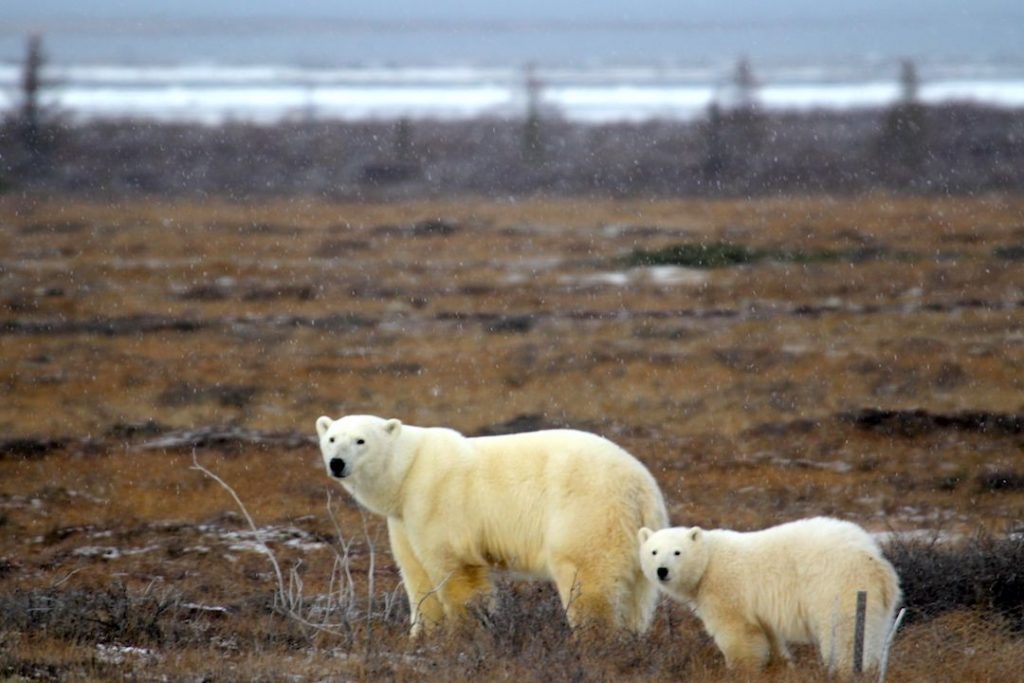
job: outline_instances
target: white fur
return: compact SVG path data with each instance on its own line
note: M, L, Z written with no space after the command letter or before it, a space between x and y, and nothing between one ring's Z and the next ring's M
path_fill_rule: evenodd
M323 416L315 422L326 470L367 509L387 517L392 550L401 571L409 601L414 634L446 617L461 617L468 602L490 592L489 572L494 568L554 580L571 624L592 620L616 627L643 632L650 623L658 592L644 578L639 564L636 531L639 526L664 527L668 519L660 490L648 470L622 448L599 436L574 430L553 430L503 436L468 438L451 429L416 427L372 416L347 416L335 421ZM331 474L331 461L336 458L345 463L339 477Z
M867 591L867 604L864 649L864 670L877 666L895 610L901 598L898 577L873 538L857 524L819 516L748 533L680 527L658 530L640 529L641 561L645 576L665 592L691 606L725 656L727 664L761 669L773 657L789 661L786 643L813 643L831 670L851 675L857 591Z

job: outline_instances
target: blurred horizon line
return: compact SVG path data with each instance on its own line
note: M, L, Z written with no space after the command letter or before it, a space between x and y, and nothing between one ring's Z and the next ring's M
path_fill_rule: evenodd
M905 11L884 16L866 12L855 12L829 17L784 16L773 18L718 19L683 20L679 19L566 19L554 17L539 19L505 18L449 18L437 17L385 18L323 15L298 17L282 14L240 17L200 14L188 16L152 15L97 16L84 13L37 19L10 17L0 21L0 36L25 35L33 33L63 32L80 33L115 29L133 33L160 32L185 28L223 32L256 30L260 31L307 30L339 32L377 30L404 32L433 31L467 32L480 31L524 32L543 31L578 32L620 30L656 32L755 29L843 28L855 23L861 27L873 25L890 26L896 21L913 21L918 26L945 23L933 13ZM971 18L984 21L1024 21L1024 12L984 12Z

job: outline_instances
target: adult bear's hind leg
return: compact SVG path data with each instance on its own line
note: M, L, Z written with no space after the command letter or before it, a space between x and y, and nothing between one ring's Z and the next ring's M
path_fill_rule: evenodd
M621 615L617 614L612 601L613 597L608 594L601 580L571 561L563 560L554 562L551 571L565 612L570 625L575 629L588 625L598 625L602 627L620 627Z
M489 597L492 591L489 568L481 566L463 566L449 572L441 581L439 593L445 614L448 618L455 620L463 620L467 615L467 607L478 599Z

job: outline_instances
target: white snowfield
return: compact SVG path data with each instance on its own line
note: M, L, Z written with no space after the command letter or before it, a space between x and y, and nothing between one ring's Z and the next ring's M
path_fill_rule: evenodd
M45 70L48 81L54 84L47 92L48 101L74 120L121 117L214 124L230 121L272 122L301 119L367 120L405 117L453 120L483 116L520 117L526 109L526 75L521 67L475 67L471 66L310 68L272 65L235 66L182 64L177 66L51 65ZM685 121L704 116L711 101L728 101L731 66L710 67L658 66L641 67L599 66L536 69L531 76L539 85L538 96L542 109L571 121L594 123L659 119ZM769 110L844 109L882 107L897 100L900 93L896 70L890 65L857 70L820 68L758 70L758 102ZM1024 107L1024 69L982 67L938 70L922 74L919 98L926 103L969 101L1008 107ZM21 70L15 62L0 64L0 111L14 106Z

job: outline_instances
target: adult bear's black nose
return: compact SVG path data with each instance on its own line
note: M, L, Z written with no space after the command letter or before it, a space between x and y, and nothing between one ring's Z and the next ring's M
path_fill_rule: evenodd
M333 476L340 478L342 477L345 469L345 462L343 459L335 457L329 461L329 468Z
M668 568L664 567L658 567L657 572L658 578L661 580L667 580L669 572Z

